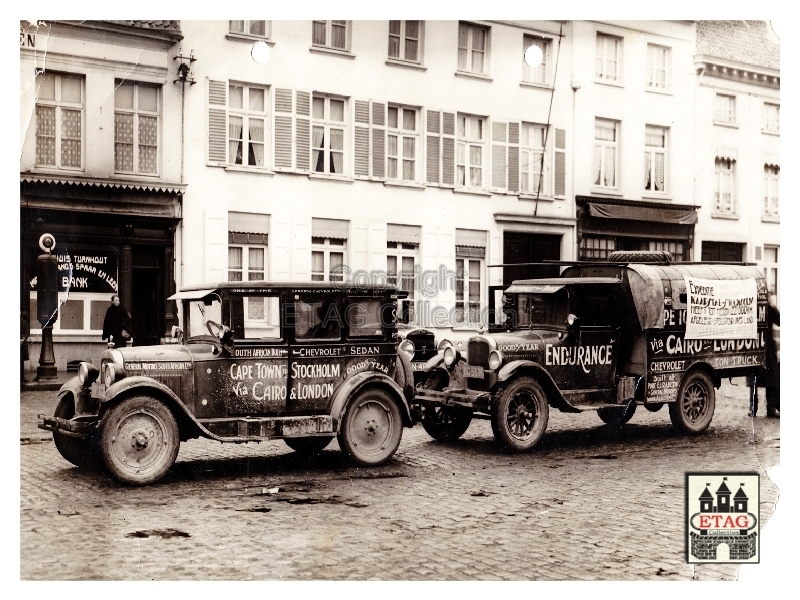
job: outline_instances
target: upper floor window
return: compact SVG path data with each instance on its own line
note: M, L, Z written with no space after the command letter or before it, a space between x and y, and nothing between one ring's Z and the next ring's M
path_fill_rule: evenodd
M661 127L646 125L645 138L644 165L645 170L644 187L645 191L658 192L665 192L667 155L667 128Z
M478 188L483 188L483 149L485 142L485 119L477 116L458 114L457 121L457 135L456 186Z
M611 188L617 188L617 177L619 122L597 118L595 125L594 160L594 185L598 187Z
M237 35L250 36L269 39L270 35L270 28L271 22L264 20L229 20L229 33Z
M524 35L523 40L523 57L526 50L532 46L536 46L542 51L542 63L537 67L531 67L526 64L523 58L523 81L531 83L544 84L548 84L548 61L551 43L549 39L530 35Z
M765 165L764 170L764 200L763 215L767 217L780 217L779 206L779 180L780 168L774 165Z
M244 84L230 83L228 93L228 104L229 108L228 123L228 160L229 164L261 167L265 167L265 135L267 123L267 92L264 87L254 86Z
M345 100L314 94L312 104L313 127L312 132L312 168L314 172L330 174L344 174L345 124Z
M668 78L669 76L670 50L669 48L648 43L647 48L648 53L647 60L647 87L651 88L664 90L668 88L669 84Z
M520 151L520 192L524 194L531 194L535 195L541 192L547 197L549 193L549 179L550 167L545 148L547 129L546 125L523 123L521 128Z
M715 180L714 203L714 212L724 214L735 214L736 210L734 191L734 169L735 161L731 159L717 157L715 160Z
M736 119L735 102L735 97L733 96L721 94L716 94L714 108L714 121L725 123L734 123Z
M118 81L115 91L115 144L114 149L115 171L121 173L154 174L158 173L159 119L160 110L159 101L159 87L137 83Z
M394 180L411 181L416 181L417 150L419 146L418 133L418 113L416 109L397 106L388 106L388 116L387 177Z
M422 25L422 21L400 20L389 21L388 57L396 59L419 63L421 61L420 48Z
M764 103L763 118L763 129L766 131L775 132L779 132L780 128L780 106L776 104Z
M36 164L42 166L51 166L68 169L80 169L83 165L83 132L85 103L83 87L83 77L63 74L42 73L37 76L36 121Z
M459 23L458 44L458 71L480 74L486 74L488 42L489 36L489 28L483 26L465 23Z
M621 38L598 33L596 37L596 78L603 80L617 82L621 81Z
M344 20L332 20L328 21L314 20L313 22L312 45L330 48L345 51L349 50L348 35L348 21Z

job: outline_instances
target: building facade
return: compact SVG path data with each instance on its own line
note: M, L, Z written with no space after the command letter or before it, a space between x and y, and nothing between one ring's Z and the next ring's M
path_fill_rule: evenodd
M697 25L695 125L695 198L701 207L697 229L698 248L695 254L695 260L754 261L764 270L770 291L778 294L780 277L779 261L780 255L780 42L764 21L698 21Z
M39 237L46 232L55 236L59 271L59 315L53 326L56 367L64 370L69 362L99 356L103 319L112 294L118 294L134 320L133 344L157 344L176 317L166 298L174 291L174 238L181 216L181 199L185 187L181 182L181 87L173 85L174 69L169 52L181 38L178 21L49 21L36 24L21 22L20 43L21 121L20 195L21 205L21 310L30 314L33 363L38 360L41 325L36 318L36 263Z

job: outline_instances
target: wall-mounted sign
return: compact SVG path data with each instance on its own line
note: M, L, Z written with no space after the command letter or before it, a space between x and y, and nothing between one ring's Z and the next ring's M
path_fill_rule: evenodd
M58 292L118 293L118 260L117 253L109 250L97 251L93 250L87 251L72 249L56 249L54 253L58 261Z

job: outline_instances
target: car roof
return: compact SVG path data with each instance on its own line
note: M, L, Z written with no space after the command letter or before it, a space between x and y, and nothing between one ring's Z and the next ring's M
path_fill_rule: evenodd
M517 280L513 280L513 285L517 286L526 285L533 285L542 286L546 285L555 286L576 285L589 285L612 284L619 284L622 280L617 277L559 277L557 278L548 278Z

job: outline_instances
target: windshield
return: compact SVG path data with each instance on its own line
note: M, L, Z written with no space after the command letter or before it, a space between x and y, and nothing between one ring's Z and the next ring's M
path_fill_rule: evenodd
M540 326L547 327L564 327L568 312L566 290L560 290L556 293L534 294L517 294L515 306L516 316L516 328L528 328Z
M203 335L207 336L211 334L207 325L208 321L212 321L217 324L222 324L222 315L220 297L216 294L208 295L205 300L197 300L185 301L188 306L188 330L184 333L187 339ZM204 303L211 300L210 306ZM211 328L216 332L216 328Z

